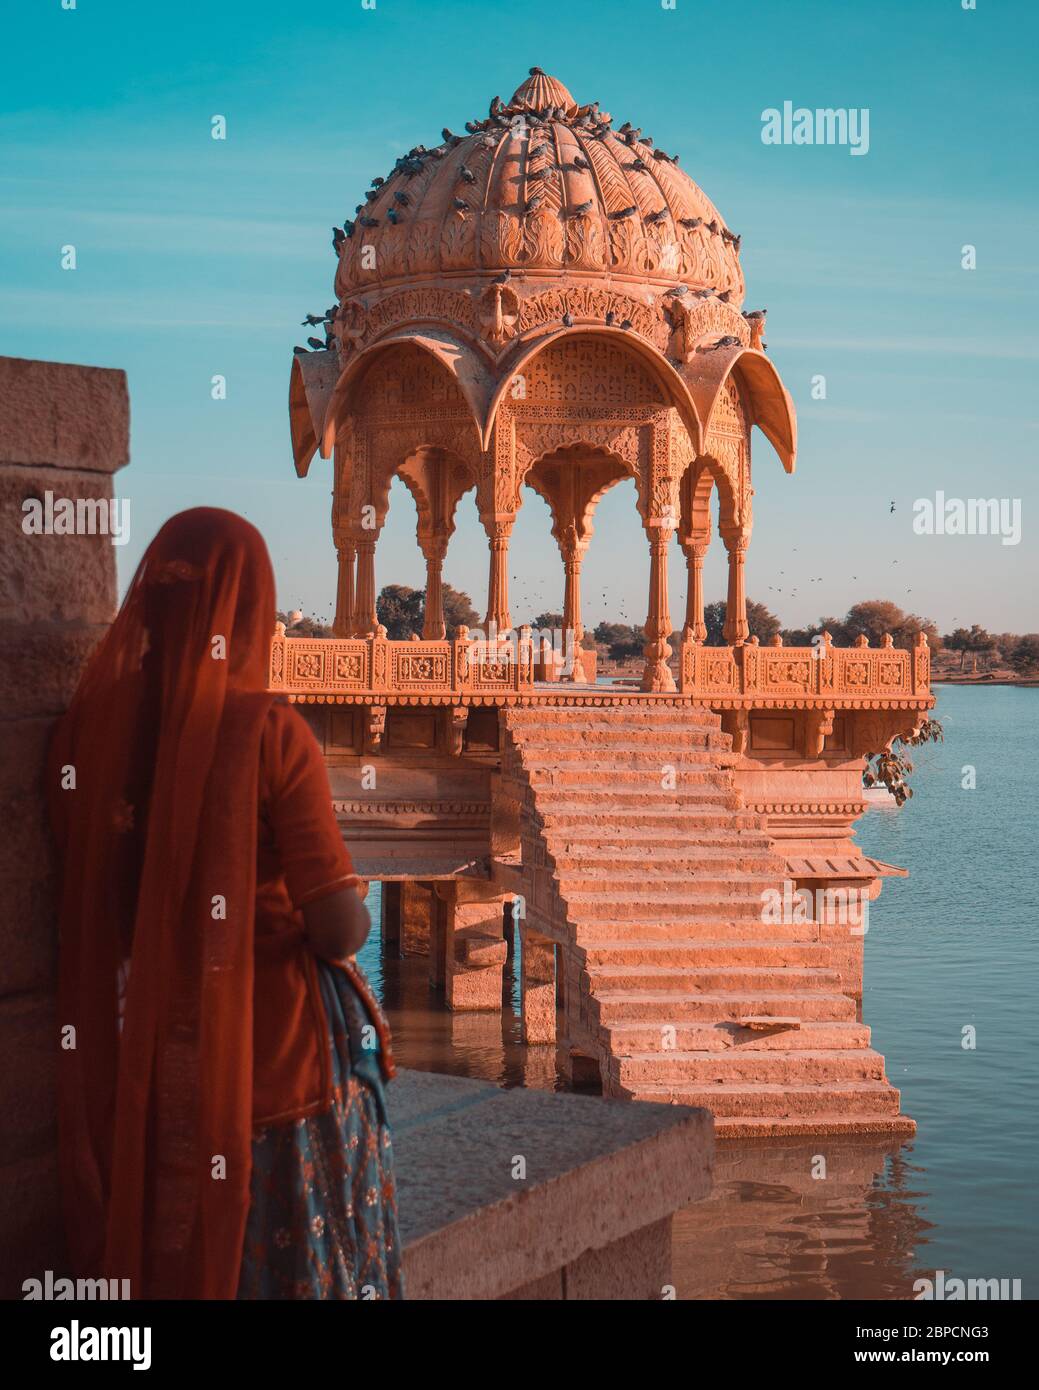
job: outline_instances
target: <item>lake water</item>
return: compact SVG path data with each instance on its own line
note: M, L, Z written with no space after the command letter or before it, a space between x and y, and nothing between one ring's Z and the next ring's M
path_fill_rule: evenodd
M939 687L937 710L947 741L915 750L914 797L906 807L873 806L858 824L858 841L867 853L912 870L909 880L889 879L871 909L865 949L864 1017L919 1133L903 1146L844 1140L719 1144L713 1197L678 1214L675 1225L675 1284L679 1298L912 1298L914 1281L944 1269L946 1277L1021 1280L1024 1299L1039 1295L1039 1207L1032 1189L1039 1158L1039 1038L1035 1037L1039 879L1036 805L1039 689ZM361 956L394 1024L396 1057L405 1066L485 1078L503 1085L559 1086L550 1049L524 1049L519 1038L518 993L511 973L505 982L510 1005L501 1016L449 1014L428 990L425 959L383 961L376 930ZM377 885L369 902L378 921ZM973 767L977 787L963 787Z

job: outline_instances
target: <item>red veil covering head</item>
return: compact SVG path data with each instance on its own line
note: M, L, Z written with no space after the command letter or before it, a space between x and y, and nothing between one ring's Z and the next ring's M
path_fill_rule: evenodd
M55 735L50 773L53 819L65 862L60 915L59 1020L59 1123L63 1203L71 1256L78 1274L130 1279L132 1297L234 1297L249 1199L252 1087L254 910L260 737L272 697L265 692L275 593L269 555L259 531L234 513L204 507L180 513L163 526L141 561L121 610L93 658Z

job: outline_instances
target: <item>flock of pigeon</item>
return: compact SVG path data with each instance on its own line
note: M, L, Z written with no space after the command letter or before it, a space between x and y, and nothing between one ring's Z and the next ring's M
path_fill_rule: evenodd
M527 163L552 149L549 139L534 145L535 131L550 134L553 123L562 122L591 139L604 140L612 135L628 146L636 156L627 167L643 173L649 169L648 159L679 165L679 157L654 146L653 139L627 121L615 129L610 116L601 111L598 101L578 108L572 116L561 106L549 106L536 111L506 106L497 96L492 99L487 119L466 122L464 136L443 128L443 143L431 149L419 144L398 158L388 176L374 178L363 203L356 206L355 217L332 229L332 245L336 255L357 230L377 227L381 221L368 210L389 184L399 182L385 215L389 224L399 224L412 201L406 183L425 170L429 161L443 159L452 149L478 134L486 146L496 145L502 131L514 130L518 115L532 134ZM325 325L325 339L308 337L309 349L324 350L336 346L332 329L336 311L335 305L322 317L308 314L303 322L305 326ZM688 230L702 226L738 251L742 239L713 219L705 223L701 217L675 219ZM527 174L527 182L542 182L567 168L590 169L587 159L578 152L568 164L555 163ZM453 199L453 207L460 212L472 210L463 195L466 188L476 184L476 174L464 163L458 169L459 192ZM546 196L544 186L527 195L522 209L528 215L536 211ZM645 215L645 223L658 226L673 214L665 207ZM691 291L683 284L669 292L677 298L690 293L702 298L714 297L715 290ZM638 215L638 206L631 205L608 214L611 220L620 221ZM590 199L565 211L567 217L579 217L591 211L595 201ZM729 290L716 296L722 302L729 302ZM542 68L530 68L530 76L544 75ZM618 326L630 330L631 320L623 320ZM614 324L616 315L607 314L606 324ZM573 320L568 313L562 320L567 327ZM293 351L298 354L309 350L298 345ZM715 346L729 345L725 338Z

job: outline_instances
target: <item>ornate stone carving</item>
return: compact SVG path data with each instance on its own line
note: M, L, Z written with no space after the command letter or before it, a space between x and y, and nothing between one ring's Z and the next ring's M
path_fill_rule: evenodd
M419 324L424 322L459 326L469 337L479 337L482 328L479 312L470 294L433 286L421 286L391 293L367 307L363 320L365 339L371 341L402 324ZM342 313L358 301L344 301Z
M606 335L559 340L548 345L524 366L522 373L524 385L523 399L530 402L580 403L604 407L637 406L664 402L660 387L643 363L632 353Z
M396 688L416 686L426 689L439 687L450 688L450 649L446 645L439 649L427 643L412 644L419 647L419 651L397 650L394 654L392 684Z
M633 331L652 343L661 351L666 350L668 337L667 326L658 312L633 297L603 287L583 285L555 288L525 299L520 308L518 331L525 333L548 324L560 325L565 315L569 315L577 325L583 321L601 325L612 322L619 326L627 321Z
M826 643L820 648L759 647L754 641L742 647L710 648L687 642L682 653L683 691L705 697L736 694L754 703L807 707L811 705L878 706L893 701L901 705L904 724L906 700L919 694L912 686L911 653L894 649L863 652L862 648L838 649Z
M669 355L683 363L691 361L697 348L708 335L730 335L738 338L746 346L750 345L750 331L748 323L737 310L715 298L703 299L686 294L668 297L666 301L670 318L671 332L668 347Z
M515 291L510 287L496 281L484 289L479 298L480 324L484 338L499 349L513 336L519 314L519 302Z

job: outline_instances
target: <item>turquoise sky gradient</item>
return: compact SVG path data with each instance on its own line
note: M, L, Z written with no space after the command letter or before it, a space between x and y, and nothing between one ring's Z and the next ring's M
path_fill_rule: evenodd
M329 527L330 464L317 461L305 482L292 472L286 404L292 345L306 339L299 319L333 301L330 233L404 150L485 113L493 94L507 99L534 63L675 152L742 238L748 308L768 307L768 346L800 410L798 472L787 478L762 435L755 440L755 531L748 559L748 592L795 626L864 598L887 597L948 626L976 621L996 630L1036 630L1036 484L1036 60L1039 6L983 0L966 13L958 0L712 4L682 0L669 12L656 0L495 3L338 0L148 3L84 0L65 12L59 0L5 6L0 82L0 353L124 367L130 378L133 461L118 483L131 502L132 542L117 552L124 583L153 531L172 511L205 502L246 513L270 539L282 604L327 616L334 605L334 560ZM645 618L648 559L629 483L603 500L585 570L585 620ZM1014 548L993 537L916 537L911 527L913 500L943 490L949 497L1021 497L1024 539ZM844 147L765 147L760 113L789 99L796 105L870 108L870 151L857 159ZM512 545L514 619L561 606L562 574L543 503L528 490ZM378 582L424 583L410 500L398 483L378 559ZM471 495L463 501L444 576L483 605L488 554ZM680 624L685 604L684 565L675 547L671 615ZM708 598L725 592L718 542L707 562ZM212 374L228 377L228 400L210 400ZM827 376L828 400L809 399L810 377ZM228 118L227 142L210 139L212 114ZM977 246L978 270L960 269L963 244ZM75 244L79 268L62 272L59 251Z

